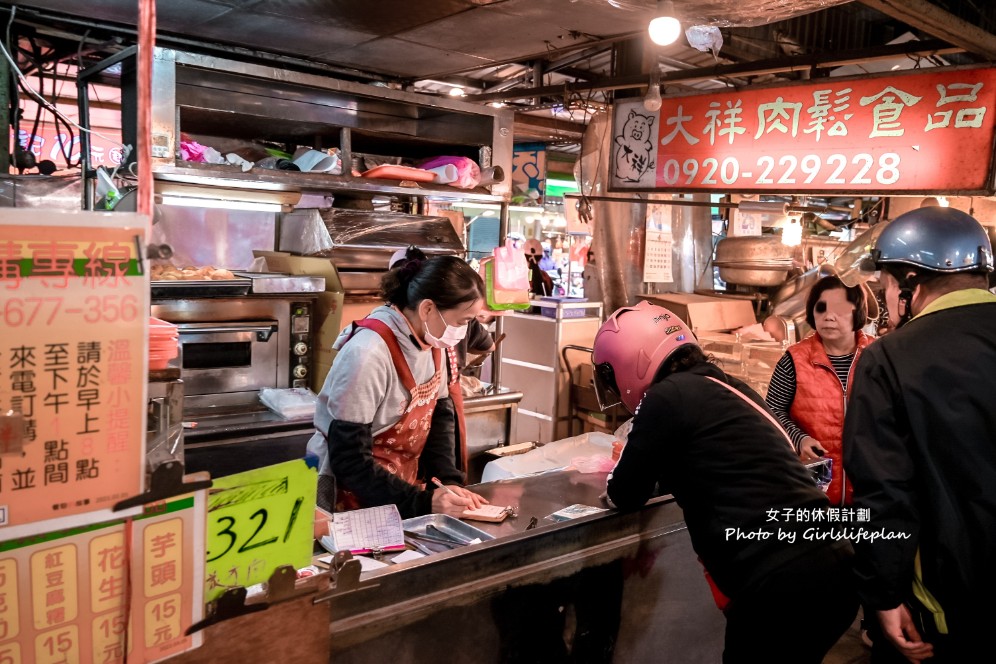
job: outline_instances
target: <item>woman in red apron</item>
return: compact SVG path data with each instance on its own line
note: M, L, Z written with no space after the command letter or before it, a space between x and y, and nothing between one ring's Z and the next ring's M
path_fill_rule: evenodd
M319 457L319 507L341 510L395 503L404 518L430 513L444 513L459 516L465 509L478 507L488 501L460 486L464 476L456 464L456 452L463 448L462 403L452 347L464 337L467 323L480 313L484 305L483 284L478 274L457 257L437 257L426 260L412 259L399 262L382 280L382 294L388 303L345 330L335 342L336 358L319 396L315 419L316 431L307 449ZM438 490L429 480L437 476L450 490Z

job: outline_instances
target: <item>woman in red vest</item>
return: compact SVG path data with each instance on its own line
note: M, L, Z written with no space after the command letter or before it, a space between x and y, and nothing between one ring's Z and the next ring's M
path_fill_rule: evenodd
M462 406L454 346L466 336L467 324L480 314L485 304L483 283L479 275L460 258L452 256L425 258L412 253L394 265L382 279L382 295L387 303L342 332L332 347L338 352L321 391L315 417L316 432L307 447L319 460L318 506L335 511L390 504L396 504L403 519L435 512L458 516L466 509L479 507L488 501L461 486L464 477L454 458L463 435ZM431 480L437 477L447 488L436 487Z
M867 310L864 290L860 287L848 287L835 276L826 276L813 286L807 299L806 321L816 331L803 340L791 346L777 364L770 381L766 401L790 436L803 462L808 463L825 456L832 459L832 479L826 493L833 506L850 505L852 491L843 469L842 435L850 378L861 352L874 339L860 330L866 324Z

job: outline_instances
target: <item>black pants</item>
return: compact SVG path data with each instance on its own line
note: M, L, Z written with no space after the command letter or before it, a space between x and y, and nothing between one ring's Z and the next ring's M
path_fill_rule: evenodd
M596 567L586 568L571 576L542 585L537 584L513 588L492 600L492 610L495 623L501 635L501 646L497 659L504 664L608 664L612 662L621 619L623 587L623 573L622 560Z
M907 603L916 628L922 639L934 646L933 655L925 664L971 664L993 661L991 638L992 625L985 624L985 620L974 626L960 625L949 619L949 627L954 622L956 636L941 634L936 630L936 624L931 613L912 597ZM871 611L867 617L869 633L873 641L871 656L871 664L908 664L908 660L895 649L891 642L883 634L875 612ZM976 615L985 615L980 610Z
M824 656L853 622L859 605L851 565L850 551L829 547L801 556L777 568L760 581L738 595L726 610L727 624L723 664L755 663L761 660L767 664L820 664Z

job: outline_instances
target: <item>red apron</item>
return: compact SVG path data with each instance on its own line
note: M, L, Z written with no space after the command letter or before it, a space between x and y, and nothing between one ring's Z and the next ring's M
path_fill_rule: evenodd
M464 412L464 403L460 383L460 373L457 358L457 354L453 348L447 348L449 376L448 391L453 404L456 417L457 436L455 453L456 467L464 473L464 478L468 476L467 440Z
M426 383L416 384L396 337L388 325L377 319L367 318L353 323L355 327L362 327L375 332L383 339L389 350L395 370L403 385L409 392L411 396L407 406L398 421L392 426L373 438L372 452L374 461L390 473L413 485L417 482L418 460L427 439L442 377L440 349L432 349L435 372ZM363 507L352 492L339 488L336 500L336 512ZM462 400L460 404L458 419L462 418ZM453 393L451 380L450 393ZM451 367L456 361L451 360Z

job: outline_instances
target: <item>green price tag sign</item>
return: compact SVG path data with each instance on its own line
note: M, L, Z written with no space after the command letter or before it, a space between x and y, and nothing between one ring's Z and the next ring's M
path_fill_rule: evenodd
M221 478L215 481L208 503L205 601L215 600L230 587L245 587L268 580L278 566L293 565L296 570L311 564L313 544L313 522L317 485L316 471L308 467L303 460L295 460Z

